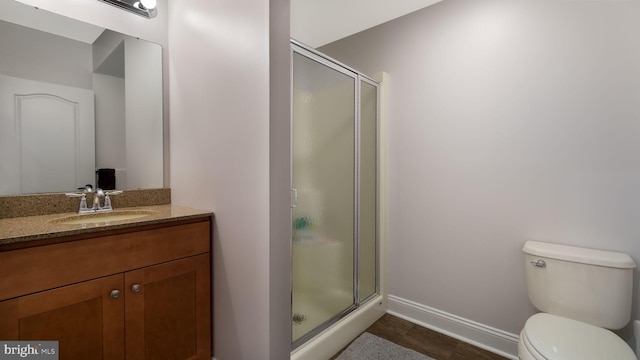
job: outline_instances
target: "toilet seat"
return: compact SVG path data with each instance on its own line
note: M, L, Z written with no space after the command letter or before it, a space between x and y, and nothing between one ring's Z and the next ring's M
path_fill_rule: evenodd
M528 319L521 333L519 352L527 351L527 355L519 354L522 359L549 360L605 360L609 359L624 360L636 360L636 356L626 342L612 332L608 330L578 321L554 315L539 312Z

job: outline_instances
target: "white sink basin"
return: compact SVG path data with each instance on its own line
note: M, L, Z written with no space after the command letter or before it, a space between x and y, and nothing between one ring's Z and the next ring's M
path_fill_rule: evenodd
M66 225L75 225L90 224L107 223L119 221L130 220L146 217L155 213L153 211L145 210L120 210L111 212L99 213L79 214L51 220L51 223Z

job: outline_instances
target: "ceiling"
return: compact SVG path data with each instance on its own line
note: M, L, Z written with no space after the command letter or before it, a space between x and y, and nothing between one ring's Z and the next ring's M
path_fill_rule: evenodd
M92 44L95 40L105 29L96 26L38 9L13 0L0 0L0 20L55 34L86 43Z
M405 0L397 1L383 0L291 0L291 36L296 40L315 48L340 39L375 26L439 2L443 0Z

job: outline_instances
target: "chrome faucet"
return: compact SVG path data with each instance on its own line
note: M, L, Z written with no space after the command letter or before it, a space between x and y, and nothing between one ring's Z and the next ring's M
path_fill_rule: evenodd
M66 193L66 196L71 197L81 197L80 206L78 212L79 214L101 212L108 212L113 211L111 204L110 195L117 195L122 193L122 191L108 191L106 192L99 188L94 191L92 185L87 185L83 188L79 188L83 192L75 193ZM87 205L86 194L90 193L94 194L93 195L93 205L90 209ZM100 200L102 196L104 199L103 205L101 207Z
M95 211L102 210L102 206L100 204L100 199L101 197L105 197L105 193L104 192L101 188L97 188L94 193L93 200L93 210Z

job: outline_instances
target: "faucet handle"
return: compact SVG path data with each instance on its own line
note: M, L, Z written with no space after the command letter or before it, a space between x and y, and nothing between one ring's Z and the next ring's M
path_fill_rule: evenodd
M79 208L78 213L82 214L83 213L90 211L92 209L88 209L86 199L86 194L87 193L84 192L80 193L66 193L65 195L69 197L81 197L80 205Z
M122 193L124 191L115 190L113 191L105 191L104 194L105 196L103 209L108 210L113 210L112 206L111 205L110 195L118 195Z

